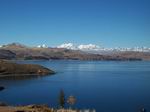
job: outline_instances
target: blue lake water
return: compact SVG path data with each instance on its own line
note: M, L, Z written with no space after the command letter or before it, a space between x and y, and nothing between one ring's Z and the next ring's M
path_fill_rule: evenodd
M70 95L74 95L77 100L75 107L80 108L93 108L97 110L97 112L138 112L139 109L143 107L147 109L148 112L150 112L150 61L131 61L133 62L125 61L126 62L120 61L62 61L58 61L20 61L17 63L33 63L42 65L46 67L51 68L57 72L57 74L51 76L37 77L32 77L0 79L0 85L6 86L6 89L0 92L0 101L6 102L12 105L23 105L35 103L36 104L47 104L51 106L57 107L58 103L58 97L60 89L64 90L66 97Z

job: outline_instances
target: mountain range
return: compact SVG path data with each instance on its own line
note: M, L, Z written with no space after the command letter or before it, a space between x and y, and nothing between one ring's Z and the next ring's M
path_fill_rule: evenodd
M150 48L148 47L136 47L128 48L130 47L126 48L119 47L111 48L107 48L93 44L82 44L78 45L71 43L66 43L62 44L56 47L59 48L63 48L75 50L79 50L89 52L89 51L95 53L99 53L103 52L101 53L108 52L112 52L121 51L119 52L124 51L122 52L126 51L130 51L143 52L150 52ZM45 43L44 45L41 46L46 47Z
M96 51L88 50L72 49L60 47L54 47L52 48L45 45L42 46L32 47L17 43L10 43L12 44L2 45L0 48L0 59L15 59L32 60L55 60L53 59L58 60L62 59L65 60L112 60L125 61L130 60L128 61L139 60L150 60L150 52L131 51L110 50L106 51L94 50ZM81 46L79 47L83 47L85 46Z

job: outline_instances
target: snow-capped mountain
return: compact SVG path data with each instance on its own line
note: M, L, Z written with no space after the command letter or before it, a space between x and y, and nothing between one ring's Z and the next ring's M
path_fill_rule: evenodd
M150 60L150 48L144 47L126 48L118 48L120 47L114 48L106 48L102 47L92 44L88 44L76 45L71 43L65 44L55 47L49 47L46 45L44 45L36 46L36 48L33 46L28 46L16 43L10 43L12 44L3 45L0 48L0 58L3 59L11 59L8 55L12 56L17 59L18 59L19 56L19 59L49 59L64 59L83 60ZM130 52L123 52L125 51L132 51ZM70 50L65 50L68 49ZM132 52L135 51L137 52ZM83 51L85 52L82 52ZM16 56L13 56L14 55Z
M98 50L101 48L99 46L92 44L86 44L76 45L72 43L66 43L62 44L56 47L59 48L63 48L75 50L81 50L85 51L88 50L86 51L91 50Z
M77 45L76 47L73 43L66 43L62 44L56 47L59 48L63 48L75 50L77 49Z
M127 51L142 52L150 52L150 48L146 47L140 47L126 48L117 47L115 48L107 48L101 47L97 45L93 44L86 44L76 45L72 43L66 43L62 44L56 47L59 48L64 48L74 50L78 50L90 52L96 53L107 52L122 52Z
M104 53L108 54L106 53L119 52L131 51L138 52L150 52L150 48L148 47L141 47L125 48L120 47L110 48L106 48L98 45L92 44L79 44L81 45L70 43L65 43L60 45L59 45L55 47L52 47L45 44L39 45L35 47L40 48L63 48L73 50L79 50L92 53L96 53L100 54L98 53L103 54L103 53L106 54ZM8 46L14 46L27 47L27 46L17 43L11 43L13 44L4 45L0 45L0 49L1 48Z

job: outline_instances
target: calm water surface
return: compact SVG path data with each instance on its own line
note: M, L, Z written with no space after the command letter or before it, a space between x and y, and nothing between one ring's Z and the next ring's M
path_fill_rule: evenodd
M51 106L57 107L58 103L58 96L60 89L64 90L66 96L73 95L77 98L77 102L75 107L80 108L95 108L99 112L138 112L139 108L144 107L150 112L150 62L146 61L125 62L113 61L20 61L17 63L31 63L40 64L46 67L51 68L57 72L57 74L52 76L38 77L11 78L5 79L0 79L0 85L6 86L5 90L0 92L0 101L6 102L12 105L18 105L22 104L22 105L34 103L39 104L47 104Z

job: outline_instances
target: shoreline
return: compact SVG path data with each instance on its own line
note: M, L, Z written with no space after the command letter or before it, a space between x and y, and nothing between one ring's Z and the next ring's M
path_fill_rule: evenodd
M8 77L12 78L10 77L42 77L42 75L33 74L20 74L22 75L18 74L14 75L10 74L8 75L0 75L0 78ZM43 75L44 76L48 76L48 73L47 75ZM50 75L52 75L51 73Z
M40 105L30 104L32 105L20 106L0 106L0 112L81 112L79 111L86 112L96 112L96 110L94 109L78 109L64 108L56 108L50 107L46 105Z
M0 59L0 60L11 61L59 61L63 60L68 61L150 61L149 59L133 59L135 58L131 59L119 59L115 58L117 59L50 59L46 60L40 59Z

